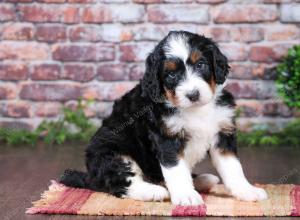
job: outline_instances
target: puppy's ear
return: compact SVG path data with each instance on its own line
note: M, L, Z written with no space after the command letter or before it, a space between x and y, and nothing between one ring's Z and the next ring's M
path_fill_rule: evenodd
M212 70L213 71L215 80L217 84L222 84L224 83L229 72L230 66L229 68L228 61L225 55L224 56L216 45L211 45L209 46L208 46L206 51L207 55L209 58Z
M161 66L161 60L158 55L156 51L154 51L147 57L146 62L146 70L143 78L141 82L142 90L142 96L149 96L152 101L157 102L162 102L162 96L160 82L159 77L159 73Z

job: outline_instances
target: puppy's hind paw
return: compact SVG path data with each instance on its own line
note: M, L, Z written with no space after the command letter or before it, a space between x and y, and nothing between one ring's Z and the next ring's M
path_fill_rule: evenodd
M197 191L209 191L214 185L218 184L220 180L217 176L210 174L203 174L196 176L193 181L194 182L194 186Z

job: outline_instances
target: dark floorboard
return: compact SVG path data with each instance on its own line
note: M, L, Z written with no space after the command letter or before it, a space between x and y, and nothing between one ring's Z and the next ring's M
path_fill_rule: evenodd
M83 161L84 149L75 144L66 146L52 147L39 146L35 147L6 147L0 146L0 220L20 220L24 219L29 220L44 220L91 219L170 219L172 218L146 217L104 217L74 216L52 215L24 215L25 209L31 206L31 201L37 200L42 192L46 189L50 179L57 179L64 169L69 168L74 168L83 169L84 165ZM300 184L300 148L241 148L239 153L246 175L251 182L266 183L287 183ZM198 165L196 170L197 174L206 172L215 173L208 160L206 160ZM192 219L190 218L179 218L182 219ZM219 218L208 218L211 219L221 219ZM296 219L294 218L283 218L286 219ZM237 220L243 218L233 218Z

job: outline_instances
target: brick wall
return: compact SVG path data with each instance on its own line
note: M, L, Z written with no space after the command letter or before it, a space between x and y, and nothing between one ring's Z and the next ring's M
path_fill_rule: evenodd
M238 103L243 109L239 123L241 127L246 128L252 123L270 123L280 125L296 115L277 98L273 80L275 75L273 67L293 44L299 43L300 1L284 0L257 0L251 1L227 0L110 0L2 0L0 4L0 126L32 128L44 118L57 118L63 105L73 106L79 97L86 99L93 98L97 101L90 106L86 113L91 117L101 119L111 112L112 101L134 86L143 74L145 57L158 41L171 30L186 30L209 36L216 40L230 60L232 69L228 87L238 99Z

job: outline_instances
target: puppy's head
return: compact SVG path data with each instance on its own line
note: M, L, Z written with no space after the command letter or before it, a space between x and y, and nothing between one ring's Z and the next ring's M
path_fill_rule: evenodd
M186 108L198 105L204 105L213 100L217 85L223 84L228 73L229 68L226 57L222 54L214 42L207 38L198 35L183 31L171 32L157 45L152 53L146 58L146 71L144 77L141 82L143 93L149 96L154 102L165 102L173 107Z

